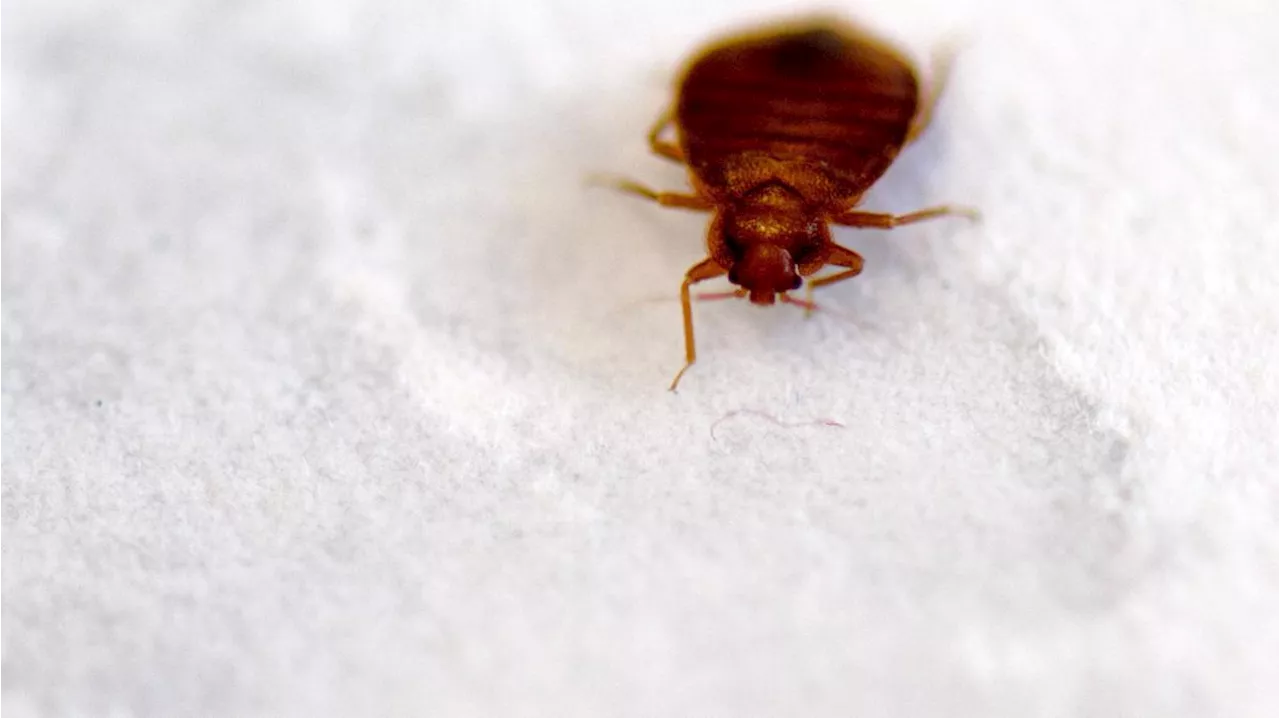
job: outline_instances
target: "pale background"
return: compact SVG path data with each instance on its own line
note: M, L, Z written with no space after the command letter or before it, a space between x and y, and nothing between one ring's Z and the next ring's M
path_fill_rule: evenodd
M796 309L723 302L696 307L703 357L675 396L664 391L682 356L676 290L682 271L700 257L704 219L583 187L589 172L614 170L669 189L684 186L681 171L647 155L642 134L665 101L671 71L707 34L781 12L770 2L676 2L51 2L6 2L3 32L3 687L5 715L164 716L1267 716L1277 712L1277 10L1274 2L870 0L847 9L920 55L949 35L966 47L935 128L871 193L868 208L901 211L943 201L980 206L986 223L938 222L897 231L838 234L868 258L865 276L819 295L830 311L805 323Z

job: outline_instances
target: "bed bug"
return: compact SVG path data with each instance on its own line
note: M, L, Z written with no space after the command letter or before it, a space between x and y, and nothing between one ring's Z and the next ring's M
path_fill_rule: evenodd
M812 289L853 277L862 271L863 257L833 241L829 225L885 229L948 215L977 216L972 209L940 205L901 215L855 211L863 194L888 168L899 152L927 127L950 66L951 52L937 53L928 93L923 90L916 70L903 55L867 31L836 19L823 17L727 36L693 56L679 80L674 105L662 113L647 136L652 153L687 167L693 193L656 191L630 180L613 180L614 187L670 207L713 212L707 234L707 257L687 269L680 291L687 362L669 385L672 391L696 359L690 288L695 283L725 275L738 289L717 296L745 297L758 306L781 301L813 310ZM807 296L803 301L788 295L807 281ZM836 270L824 277L812 276L830 264ZM676 142L663 138L669 126L676 130Z

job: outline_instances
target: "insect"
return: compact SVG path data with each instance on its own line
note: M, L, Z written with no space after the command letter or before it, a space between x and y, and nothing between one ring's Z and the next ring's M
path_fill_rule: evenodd
M707 257L687 269L681 288L686 363L670 384L672 392L696 358L690 291L693 284L725 275L738 289L718 296L745 297L758 306L780 301L813 310L812 290L856 276L863 268L862 256L832 241L829 224L886 229L948 215L977 216L972 209L940 205L898 216L853 209L900 152L927 127L950 68L951 52L936 55L931 89L925 95L915 69L899 52L864 30L835 19L817 18L727 37L694 56L679 81L674 105L662 113L648 135L649 148L657 155L687 167L693 193L656 191L629 179L612 180L614 187L668 207L713 212L707 234ZM789 296L808 280L805 300ZM676 129L676 142L663 138L669 125ZM824 277L813 276L829 264L837 269Z

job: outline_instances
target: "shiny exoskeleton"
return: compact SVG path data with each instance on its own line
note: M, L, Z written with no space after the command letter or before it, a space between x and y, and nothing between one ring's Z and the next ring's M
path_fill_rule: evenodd
M687 362L671 383L672 390L696 358L690 296L691 284L723 275L740 288L732 293L764 306L779 300L813 310L812 289L857 275L862 270L862 257L832 241L829 225L886 228L950 214L974 216L972 210L941 205L900 216L853 210L867 189L885 172L900 151L926 127L950 64L947 52L938 56L931 90L924 99L916 71L900 53L865 31L832 19L822 18L729 37L698 54L682 73L674 108L663 114L648 136L653 152L687 166L694 194L658 192L628 180L617 181L617 187L669 206L714 212L707 235L708 257L688 269L681 290ZM809 299L795 300L787 293L801 287L808 277ZM678 136L675 144L661 138L665 128L673 123ZM828 264L838 269L826 277L810 278Z

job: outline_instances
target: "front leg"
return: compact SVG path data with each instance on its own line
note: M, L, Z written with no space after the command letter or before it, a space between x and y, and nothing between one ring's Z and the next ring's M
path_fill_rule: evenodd
M836 244L831 244L827 260L827 264L847 268L824 277L808 280L806 287L806 300L805 317L811 316L813 306L813 292L818 287L830 284L854 277L862 271L863 265L863 258L855 252Z
M691 304L690 289L692 284L723 275L729 271L712 258L708 258L692 266L686 273L685 278L681 286L680 296L683 316L683 324L686 354L686 364L677 374L671 383L669 390L674 392L683 374L692 366L696 359L696 352Z

